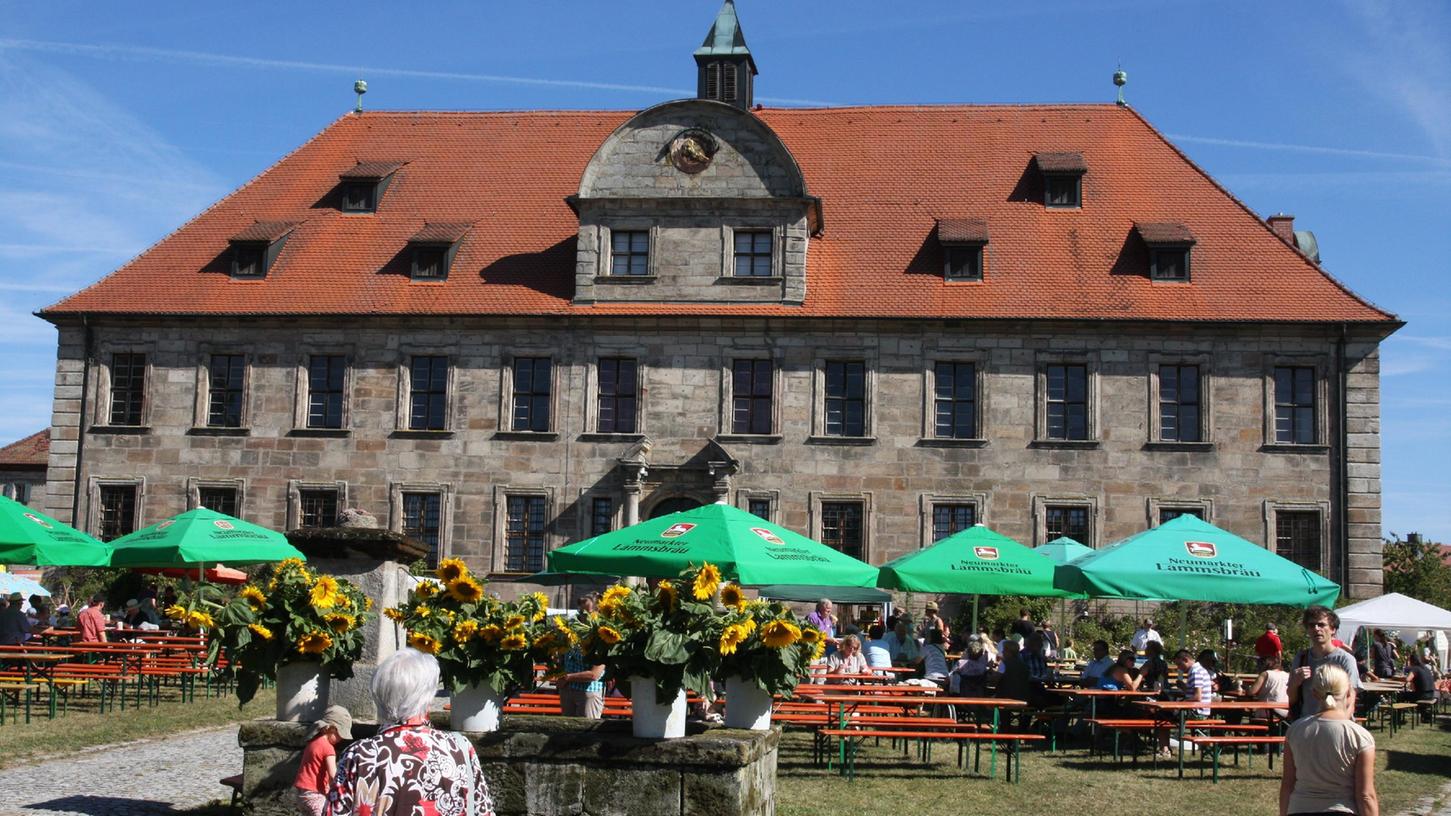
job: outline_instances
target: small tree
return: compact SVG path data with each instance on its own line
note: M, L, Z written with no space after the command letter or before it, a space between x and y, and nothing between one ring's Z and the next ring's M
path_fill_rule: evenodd
M1385 539L1383 551L1384 585L1385 592L1397 592L1443 608L1451 608L1451 565L1443 559L1440 546L1413 533L1403 540L1393 532L1390 539Z

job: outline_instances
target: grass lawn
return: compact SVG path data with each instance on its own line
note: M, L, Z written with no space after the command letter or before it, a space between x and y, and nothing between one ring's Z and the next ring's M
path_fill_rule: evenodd
M1186 767L1186 779L1178 780L1172 767L1153 771L1144 758L1139 766L1088 759L1081 743L1058 755L1035 748L1025 753L1022 784L1005 784L1000 759L998 780L966 775L956 767L956 748L943 744L934 749L934 765L925 765L886 746L868 747L858 759L858 776L853 782L811 764L810 738L799 730L785 733L778 761L777 816L870 816L877 813L910 816L947 813L1096 814L1126 813L1135 816L1183 816L1187 812L1217 816L1233 814L1275 814L1278 807L1279 763L1269 772L1262 756L1256 756L1254 768L1222 766L1220 783L1198 779L1197 758ZM1405 813L1427 796L1438 795L1451 778L1451 720L1443 716L1437 725L1400 730L1393 739L1378 729L1371 729L1377 741L1377 784L1382 814Z
M70 754L90 747L120 743L223 725L270 714L275 705L272 689L263 689L245 708L239 709L235 694L207 699L199 687L194 703L181 703L175 689L162 689L160 705L153 707L144 701L139 710L129 706L123 711L109 708L103 717L98 713L94 691L89 697L72 696L67 714L49 721L44 704L33 705L32 722L12 722L7 711L7 720L0 732L6 747L0 754L0 769L46 756Z

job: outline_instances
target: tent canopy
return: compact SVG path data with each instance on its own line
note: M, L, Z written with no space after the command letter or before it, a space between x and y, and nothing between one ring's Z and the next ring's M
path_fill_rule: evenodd
M222 562L243 565L278 562L290 558L305 560L305 556L288 542L283 534L242 520L203 508L196 508L129 534L112 542L111 567L163 567L204 565Z
M1091 548L1086 546L1069 537L1060 537L1051 541L1033 548L1033 551L1050 559L1059 564L1070 563L1096 552Z
M1376 628L1419 631L1451 630L1451 612L1399 593L1391 593L1343 607L1335 611L1341 620L1337 636L1344 641L1351 644L1359 628Z
M980 523L927 547L889 561L881 567L878 587L914 592L1071 597L1074 593L1055 588L1055 562Z
M866 604L881 604L890 602L892 597L890 593L876 589L861 587L839 587L815 585L778 585L764 585L757 588L759 595L764 598L800 602L815 602L825 598L837 603Z

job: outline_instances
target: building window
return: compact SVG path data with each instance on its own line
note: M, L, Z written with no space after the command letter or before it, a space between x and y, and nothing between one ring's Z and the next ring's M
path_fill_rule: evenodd
M612 498L596 496L592 498L590 506L590 520L589 533L591 537L602 535L609 532L613 529L613 521L614 507Z
M1190 516L1204 521L1204 510L1201 508L1191 508L1187 507L1171 508L1166 507L1159 510L1159 523L1161 525L1181 516Z
M449 246L445 245L420 244L413 246L411 276L414 280L441 280L447 278Z
M550 358L516 358L513 364L512 431L547 432L550 428L550 418L552 367Z
M1078 505L1046 505L1045 510L1045 534L1047 542L1062 537L1066 537L1085 545L1092 546L1091 507Z
M1186 247L1151 247L1151 276L1152 280L1188 282L1190 274L1190 249Z
M976 505L969 503L932 504L933 542L937 542L950 536L970 528L976 524Z
M1160 440L1168 442L1202 442L1202 421L1200 375L1198 365L1159 365L1159 414Z
M860 559L864 558L863 531L864 508L861 502L822 502L821 507L822 518L820 542L847 555Z
M240 354L212 354L209 362L208 427L238 428L242 426L245 382L245 356Z
M937 362L934 367L934 408L935 436L939 438L960 439L976 438L977 431L976 367L974 363Z
M145 389L146 355L142 353L114 353L111 358L110 409L109 424L115 426L138 426L142 424Z
M944 245L945 261L944 277L950 281L979 281L983 279L983 266L984 246L980 245Z
M299 493L299 528L310 529L335 527L337 523L338 503L338 491L334 489L301 489Z
M238 492L236 488L226 487L199 487L198 492L198 506L203 508L234 517L238 517Z
M431 566L436 566L438 561L441 531L441 509L442 503L440 494L435 492L403 492L402 497L402 532L427 548L427 563Z
M602 358L598 365L598 403L597 430L601 433L614 433L631 434L636 432L637 396L637 365L635 360L622 358Z
M1275 432L1275 442L1289 444L1314 444L1317 438L1316 419L1315 368L1308 366L1282 366L1274 368Z
M133 532L136 528L137 485L126 485L102 485L99 489L99 538L103 541L110 541Z
M825 367L825 432L827 436L861 437L866 435L866 374L865 363L860 361L828 361Z
M645 276L649 274L649 232L645 230L616 230L611 232L611 276Z
M1081 206L1081 176L1074 174L1060 174L1045 174L1045 203L1048 208L1077 208Z
M375 199L378 183L374 181L346 182L342 187L341 210L348 213L369 213L374 212L376 206Z
M510 572L540 572L544 565L545 542L546 500L544 496L508 496L507 501L506 551L506 570Z
M341 355L314 355L309 358L308 373L308 411L306 427L321 429L339 429L343 427L343 415L345 396L346 358Z
M773 259L773 233L768 230L739 230L734 232L734 276L739 277L770 277L774 274Z
M753 498L748 500L748 512L764 520L771 521L771 501L767 498Z
M0 491L5 497L10 498L20 504L25 504L29 501L30 491L30 484L23 482L5 483Z
M447 387L449 360L448 356L413 356L410 365L410 393L409 430L444 431L447 427Z
M1088 426L1088 374L1086 365L1065 365L1055 364L1046 367L1046 438L1056 440L1085 440L1089 439Z
M732 370L732 413L731 432L735 434L770 434L773 429L773 386L774 368L771 360L734 360Z
M264 242L238 241L232 243L232 277L237 278L254 278L266 276L266 258L269 245Z
M1277 510L1275 514L1276 532L1275 538L1277 554L1311 571L1321 570L1321 529L1319 512L1313 511L1299 511Z

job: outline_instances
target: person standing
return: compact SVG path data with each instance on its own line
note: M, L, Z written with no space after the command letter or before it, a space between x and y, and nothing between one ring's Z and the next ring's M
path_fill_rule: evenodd
M1029 610L1020 608L1018 620L1013 621L1010 628L1012 633L1020 636L1020 645L1026 641L1036 630L1030 615Z
M1370 646L1371 672L1379 678L1391 678L1395 673L1397 653L1394 645L1390 643L1386 632L1380 628L1373 629L1372 642Z
M1310 681L1302 683L1304 695L1316 699L1316 714L1300 718L1288 729L1284 749L1282 780L1279 795L1279 815L1347 813L1357 816L1379 816L1378 797L1374 782L1375 750L1374 737L1352 719L1353 691L1349 674L1338 664L1323 663L1315 669Z
M91 598L88 606L77 614L77 624L79 629L81 642L106 642L107 638L106 630L106 620L103 609L104 595L96 594Z
M605 669L603 664L591 665L585 659L581 648L577 645L570 648L561 658L561 667L564 673L557 682L561 711L564 716L583 717L589 719L601 719L603 713L604 685L602 679ZM587 617L595 612L596 605L593 597L585 597L579 602L578 609L580 617Z
M838 619L834 612L833 602L829 599L823 598L817 602L815 610L807 615L806 622L821 632L825 637L827 643L825 654L830 655L836 651L838 644L837 631Z
M326 795L336 774L336 745L345 740L351 740L351 715L345 707L334 705L325 710L323 718L313 723L309 731L299 768L293 787L296 809L303 816L321 816L326 806Z
M1282 653L1284 647L1278 634L1276 622L1267 622L1265 632L1256 639L1254 646L1254 650L1262 670L1271 656L1279 657Z
M918 625L917 636L925 640L930 637L930 632L935 629L941 632L945 643L950 642L951 631L946 621L940 616L938 604L934 601L930 601L925 605L923 621Z
M1289 674L1282 669L1282 661L1280 655L1272 655L1264 659L1264 669L1249 690L1249 695L1255 699L1280 704L1274 707L1256 711L1257 716L1268 718L1273 715L1282 719L1288 717L1288 688Z
M1162 644L1162 638L1155 628L1153 619L1146 618L1131 638L1130 647L1137 653L1145 651L1149 642L1158 642Z
M1333 639L1340 622L1337 614L1326 606L1312 605L1304 610L1301 621L1312 646L1298 654L1291 666L1288 693L1291 711L1300 705L1299 718L1309 717L1319 713L1324 697L1302 693L1308 689L1313 673L1325 664L1338 666L1348 677L1350 683L1347 710L1353 712L1360 683L1354 656L1334 645Z

